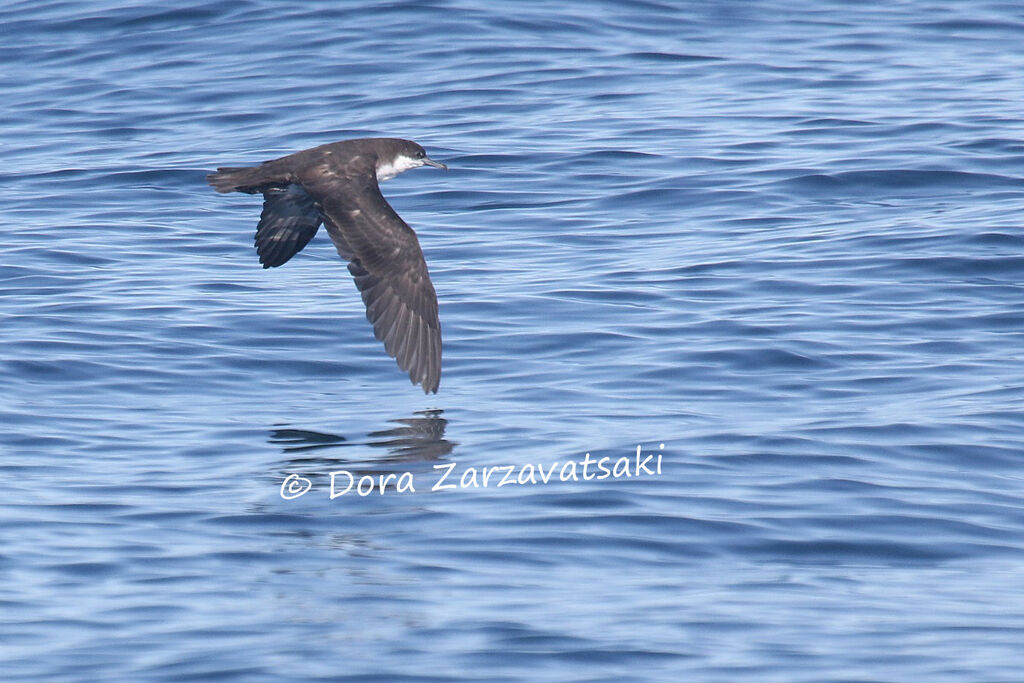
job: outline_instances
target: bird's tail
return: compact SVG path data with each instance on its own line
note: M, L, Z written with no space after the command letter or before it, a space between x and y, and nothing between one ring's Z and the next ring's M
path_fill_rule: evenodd
M218 192L225 193L237 191L251 193L257 192L262 180L259 167L220 167L217 171L206 176L208 183Z

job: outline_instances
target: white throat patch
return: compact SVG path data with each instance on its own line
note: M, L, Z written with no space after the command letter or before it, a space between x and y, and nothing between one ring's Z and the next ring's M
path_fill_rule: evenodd
M390 179L403 172L423 165L423 160L403 155L399 155L392 162L379 165L376 170L376 174L378 182L382 182Z

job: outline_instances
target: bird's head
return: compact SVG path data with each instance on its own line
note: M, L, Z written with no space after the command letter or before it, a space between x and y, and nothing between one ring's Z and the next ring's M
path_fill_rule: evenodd
M377 158L376 174L378 182L388 180L405 171L425 165L447 170L447 166L428 157L423 147L412 141L397 139L388 139L378 153Z

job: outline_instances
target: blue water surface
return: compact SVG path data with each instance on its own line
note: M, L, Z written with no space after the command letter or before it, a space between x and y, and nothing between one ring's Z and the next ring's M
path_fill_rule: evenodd
M352 2L63 0L7 2L0 9L0 186L0 383L0 667L5 678L67 680L347 680L1021 680L1024 610L1024 8L1017 3L908 0L888 3L623 0ZM263 271L251 246L261 198L213 193L203 177L218 165L246 165L333 140L377 135L414 138L451 170L414 170L384 185L385 196L418 232L439 297L445 347L440 393L425 397L375 341L350 275L323 233L284 267ZM454 489L431 490L445 471Z

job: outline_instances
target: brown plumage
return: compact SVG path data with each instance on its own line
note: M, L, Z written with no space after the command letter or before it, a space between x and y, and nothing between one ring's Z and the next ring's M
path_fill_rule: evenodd
M446 168L443 164L429 159L420 145L404 139L373 138L342 141L308 149L254 167L220 168L206 179L219 192L263 193L264 205L254 240L260 261L266 269L284 264L310 241L323 222L339 254L346 262L364 301L376 338L384 342L385 349L425 392L437 392L441 371L441 337L437 299L416 234L383 198L378 183L406 170L424 165Z

